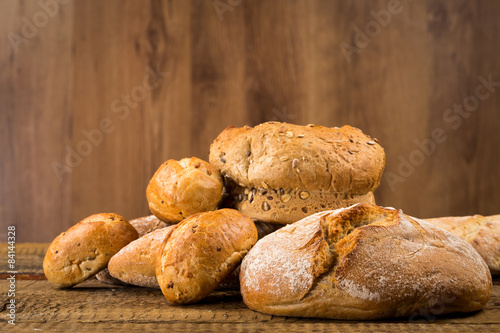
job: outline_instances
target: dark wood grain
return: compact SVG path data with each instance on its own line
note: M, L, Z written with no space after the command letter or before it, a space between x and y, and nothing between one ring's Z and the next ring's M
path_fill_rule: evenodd
M210 143L225 126L255 125L266 120L281 120L300 124L315 123L327 126L352 125L379 139L387 154L386 173L376 194L378 204L401 208L409 214L424 218L450 215L499 214L500 87L495 87L474 112L467 112L456 130L443 118L448 109L474 95L480 76L500 82L500 26L498 1L413 1L401 0L396 13L369 38L369 43L347 59L341 49L342 43L356 45L357 28L363 30L376 22L372 12L388 11L389 1L377 0L331 1L325 0L219 1L227 5L217 11L213 0L131 1L77 1L59 6L58 13L15 53L8 39L9 32L22 33L23 17L33 21L33 15L42 10L37 0L0 2L0 169L0 235L5 238L7 225L18 225L17 241L50 241L59 233L88 215L98 212L116 212L129 219L148 214L145 189L156 168L165 160L194 156L207 159ZM65 164L67 150L80 147L92 150L58 179L53 168L53 162ZM446 137L427 157L416 142L428 141L434 129L442 129ZM109 119L112 130L89 147L84 132L95 133L103 119ZM163 73L161 80L152 90L144 90L144 79L152 69ZM419 154L424 158L402 177L399 171L408 159ZM126 102L122 99L135 93L139 99Z

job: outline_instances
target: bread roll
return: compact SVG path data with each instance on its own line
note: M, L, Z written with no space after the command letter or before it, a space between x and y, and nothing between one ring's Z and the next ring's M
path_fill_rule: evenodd
M164 228L171 225L175 224L174 222L166 223L160 220L154 215L150 215L130 220L130 224L136 229L140 237L144 236L156 230Z
M167 300L173 303L181 304L194 303L204 298L218 286L240 263L244 256L257 241L257 231L252 220L235 210L228 209L214 211L197 214L181 222L177 227L165 240L159 251L156 266L156 277L163 293Z
M156 278L155 269L156 257L158 249L163 241L172 230L175 225L158 229L151 232L130 243L113 256L108 264L108 269L103 270L96 275L99 280L105 283L123 285L128 284L145 287L154 288L160 288ZM217 289L224 290L239 290L239 269L237 268L223 280ZM282 226L259 222L255 223L258 234L258 239L276 230ZM137 227L137 222L141 225L141 230L147 230L143 227L147 224L151 227L151 223L155 218L140 218L129 222Z
M241 291L245 304L252 309L274 315L360 320L419 315L438 306L442 313L475 311L484 307L491 295L492 281L486 264L478 254L469 244L452 234L423 221L405 215L400 211L369 205L358 204L348 208L318 213L283 228L259 240L242 262L240 275Z
M492 275L500 275L500 215L489 216L475 215L474 216L434 218L425 220L454 234L463 239L473 246L485 261Z
M228 127L215 139L210 148L210 162L222 173L229 196L229 206L233 207L255 220L284 224L292 223L316 212L348 206L357 203L374 203L373 191L378 187L385 164L385 156L383 148L373 139L354 127L330 128L313 125L302 126L276 122L268 122L252 128L247 126L242 128Z
M130 243L113 256L109 262L108 269L111 276L125 283L145 287L160 288L156 279L155 268L157 255L158 251L164 240L174 229L176 225L156 230Z
M222 197L223 189L223 185L221 177L216 169L208 163L195 157L182 159L178 162L174 160L169 160L162 164L156 172L149 183L146 193L147 198L151 212L159 219L167 223L178 222L189 216L200 212L209 211L216 209Z
M47 250L43 263L44 272L49 282L59 287L71 287L93 276L101 270L105 268L110 258L123 247L138 237L137 231L122 216L112 213L102 213L89 216L56 237Z
M160 220L154 215L150 215L130 220L129 222L136 230L138 232L139 238L154 231L159 229L164 228L172 224L168 224ZM96 278L100 281L107 284L118 285L126 285L125 282L115 278L110 274L107 267L96 274Z

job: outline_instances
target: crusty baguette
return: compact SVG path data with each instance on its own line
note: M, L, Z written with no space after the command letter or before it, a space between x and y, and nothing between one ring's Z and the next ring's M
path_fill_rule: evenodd
M492 282L488 267L471 245L454 235L427 222L410 217L397 210L370 205L359 204L348 208L317 213L277 231L259 240L242 261L240 275L241 291L245 304L255 310L274 315L360 320L405 316L415 317L438 308L440 313L476 311L484 307L491 295Z
M500 275L500 215L489 216L473 215L474 216L452 217L446 217L426 219L424 220L442 228L456 235L471 244L481 256L488 266L492 275Z

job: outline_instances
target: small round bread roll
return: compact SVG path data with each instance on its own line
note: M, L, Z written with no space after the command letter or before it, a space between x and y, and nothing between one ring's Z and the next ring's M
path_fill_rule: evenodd
M56 237L47 250L43 263L44 272L49 282L61 288L74 286L93 276L101 270L105 268L110 258L123 247L132 241L138 238L138 233L130 223L121 216L113 213L102 213L89 216Z
M395 317L415 317L438 310L440 314L477 311L484 307L491 295L492 282L487 265L470 244L450 233L421 220L405 215L400 211L367 204L360 204L344 209L317 213L285 227L259 240L242 262L240 275L241 293L245 304L251 309L273 315L309 317L356 320L368 320Z
M183 159L179 161L169 160L162 164L151 179L147 188L146 194L150 210L153 214L161 220L168 223L178 222L191 215L201 212L215 210L221 200L223 192L223 184L222 179L218 171L206 161L193 157Z
M197 214L181 222L173 232L166 238L159 251L156 263L156 277L164 295L170 302L180 304L194 303L204 298L211 292L238 266L242 259L255 243L258 237L256 227L251 219L233 209L223 209L215 211Z

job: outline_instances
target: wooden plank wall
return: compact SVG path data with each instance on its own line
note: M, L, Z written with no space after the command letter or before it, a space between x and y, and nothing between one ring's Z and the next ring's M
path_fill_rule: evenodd
M42 0L47 9L34 0L18 1L2 0L0 4L0 235L5 236L7 225L18 225L18 241L48 241L77 221L95 212L112 211L131 219L148 213L144 189L158 165L166 159L196 156L207 159L210 142L228 125L253 125L270 120L338 126L348 123L379 139L387 154L386 173L376 195L379 204L401 208L407 213L420 217L500 213L500 112L500 86L491 83L478 88L482 79L500 82L500 1L407 0L391 1L180 0L176 1L66 0L57 5L53 0ZM66 159L72 149L86 156Z

